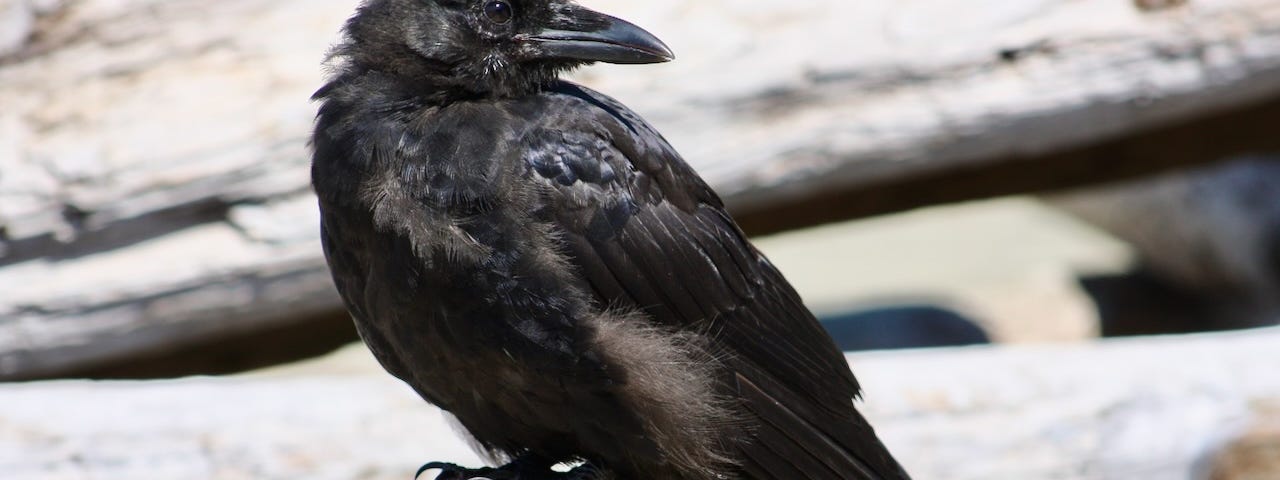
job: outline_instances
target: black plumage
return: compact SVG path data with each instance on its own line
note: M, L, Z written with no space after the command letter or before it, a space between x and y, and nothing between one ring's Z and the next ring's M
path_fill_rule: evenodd
M425 399L451 412L486 452L515 462L486 476L530 479L554 477L549 465L583 459L595 469L576 471L575 476L632 479L896 479L907 477L851 403L860 390L842 355L777 270L748 242L714 193L657 132L630 109L601 94L556 78L562 71L593 61L644 63L671 59L666 46L636 26L560 0L367 0L349 22L331 60L332 76L316 96L321 102L314 139L313 183L320 200L324 248L335 282L365 342L388 371L409 384Z

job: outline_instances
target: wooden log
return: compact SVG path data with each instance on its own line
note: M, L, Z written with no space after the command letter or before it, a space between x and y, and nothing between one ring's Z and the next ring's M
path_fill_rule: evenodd
M915 478L961 480L1108 479L1204 479L1212 467L1215 480L1274 478L1276 463L1247 462L1251 454L1276 450L1271 422L1280 404L1279 329L1053 346L995 347L850 355L850 359L866 391L862 407L882 437ZM342 372L312 367L301 372L142 382L63 381L0 386L0 464L8 480L44 480L68 478L188 479L407 479L417 466L429 460L451 460L474 465L477 461L436 410L421 402L407 387L375 367L367 353L359 352L362 367L342 366ZM1256 477L1230 476L1231 471L1260 474Z
M644 67L601 66L583 70L576 78L616 96L650 119L722 193L750 231L760 232L944 201L1084 183L1213 159L1240 149L1270 147L1280 85L1280 3L1273 0L1212 0L1153 10L1107 0L863 1L813 0L747 6L720 2L600 0L592 5L638 22L668 41L681 59L668 65ZM154 349L288 323L338 307L320 260L308 183L306 139L315 107L305 100L320 82L322 52L354 5L354 0L86 0L74 2L17 0L0 9L0 25L16 25L0 38L0 292L0 379L48 376Z

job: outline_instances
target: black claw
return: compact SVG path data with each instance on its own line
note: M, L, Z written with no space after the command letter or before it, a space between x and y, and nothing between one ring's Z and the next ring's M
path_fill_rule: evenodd
M415 474L414 480L418 480L421 475L429 470L441 470L440 474L436 476L435 480L517 480L519 477L499 469L486 467L478 469L468 469L452 463L440 462L433 462L422 465Z
M438 462L430 462L420 467L415 474L413 478L414 480L418 480L421 475L427 471L433 469L442 470L441 476L449 472L455 472L462 469L458 465L450 463ZM438 476L436 480L440 480Z
M415 474L414 480L418 480L421 476L429 470L441 470L434 480L604 480L608 478L600 470L589 464L581 465L566 473L556 473L544 469L540 463L517 460L499 468L484 467L477 469L468 469L452 463L440 462L433 462L422 465Z

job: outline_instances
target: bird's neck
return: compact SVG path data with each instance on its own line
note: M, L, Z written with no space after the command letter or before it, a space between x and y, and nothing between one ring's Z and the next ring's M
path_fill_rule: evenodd
M353 42L340 45L332 51L328 63L339 73L330 79L353 78L371 74L391 79L398 89L434 103L483 98L514 98L535 94L558 81L561 74L588 63L579 61L553 61L512 65L496 70L481 61L457 64L429 59L401 44L380 44L375 48L363 48L361 44Z

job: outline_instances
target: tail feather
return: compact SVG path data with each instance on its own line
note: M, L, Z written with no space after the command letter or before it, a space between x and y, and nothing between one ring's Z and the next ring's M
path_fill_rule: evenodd
M793 480L798 479L829 480L903 480L909 478L878 439L865 419L850 405L844 415L834 415L823 409L810 408L805 398L776 383L761 371L737 373L736 378L740 397L746 405L760 420L754 441L744 448L747 465L743 468L753 480Z

